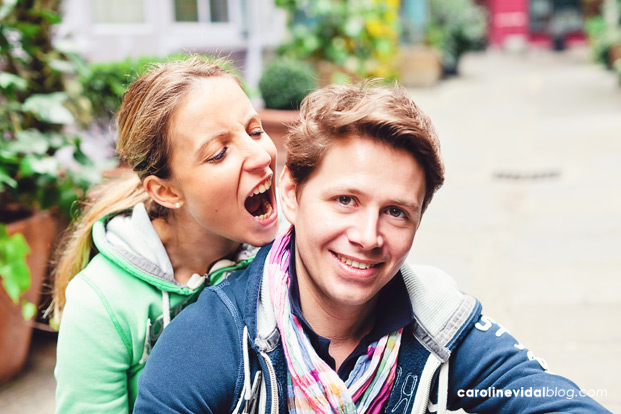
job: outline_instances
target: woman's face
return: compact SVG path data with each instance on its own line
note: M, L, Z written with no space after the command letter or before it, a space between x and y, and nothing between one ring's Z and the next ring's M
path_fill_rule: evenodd
M210 238L216 237L261 246L273 240L278 229L277 211L273 177L276 161L276 149L270 137L264 132L258 115L240 86L233 79L222 77L213 77L199 80L177 108L171 120L170 136L172 147L170 163L172 173L171 182L180 191L182 207L175 212L179 219L187 220Z

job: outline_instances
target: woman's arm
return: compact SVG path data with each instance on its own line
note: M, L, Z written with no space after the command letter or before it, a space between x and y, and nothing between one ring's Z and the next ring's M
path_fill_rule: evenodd
M64 414L79 413L109 413L127 414L129 409L127 382L127 373L131 359L131 347L129 341L122 332L115 327L114 314L97 288L83 273L76 277L70 284L66 291L67 301L63 313L58 340L55 376L57 381L56 398L56 412Z

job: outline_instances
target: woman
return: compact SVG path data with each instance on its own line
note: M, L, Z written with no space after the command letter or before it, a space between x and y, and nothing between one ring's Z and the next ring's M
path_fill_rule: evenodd
M87 207L60 247L55 272L54 310L60 322L55 375L57 380L56 409L59 413L130 413L137 393L137 379L156 340L172 318L197 297L207 277L207 283L217 283L230 271L247 265L252 256L250 246L261 246L271 241L277 233L277 210L272 182L276 152L275 146L262 129L260 120L236 78L221 67L223 62L210 63L195 57L184 61L162 64L134 82L124 96L117 122L119 136L117 151L135 173L112 182L96 190L96 200Z

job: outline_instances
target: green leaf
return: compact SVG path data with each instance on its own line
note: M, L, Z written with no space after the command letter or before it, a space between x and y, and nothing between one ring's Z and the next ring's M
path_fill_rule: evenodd
M71 74L75 73L75 69L74 64L66 60L58 59L51 59L48 63L51 68L61 73L67 74Z
M13 10L17 4L18 0L4 0L0 6L0 21L5 19Z
M12 142L11 149L16 152L27 154L45 155L50 146L47 136L39 131L34 129L20 131L16 134L17 140Z
M65 107L63 105L67 98L66 94L63 92L54 92L56 93L44 94L36 94L29 97L24 103L23 107L24 111L30 112L42 121L57 124L70 124L74 122L74 118L70 111Z
M62 20L61 16L57 13L51 10L47 9L42 9L37 13L46 20L52 25L59 24Z
M26 256L29 251L29 247L23 235L17 234L10 236L7 231L5 225L0 224L0 275L2 278L2 283L7 293L14 303L18 303L18 298L30 288L30 273L26 261Z
M17 90L22 91L26 90L28 86L28 82L24 79L14 74L7 72L0 72L0 88L5 89L10 88L8 87L13 87Z
M4 165L0 165L0 184L5 184L13 188L17 188L17 181L16 181L8 174Z
M22 303L22 314L25 320L31 320L35 316L37 312L37 308L35 304L32 303L25 300L23 300Z
M33 156L25 156L20 164L20 172L25 176L30 176L34 174L47 175L55 176L58 175L59 164L60 165L58 160L52 157L45 157L41 158Z

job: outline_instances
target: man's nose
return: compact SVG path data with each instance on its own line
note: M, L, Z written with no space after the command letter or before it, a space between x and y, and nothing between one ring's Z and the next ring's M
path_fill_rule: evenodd
M358 218L354 218L355 221L350 229L349 236L349 241L364 250L371 250L382 247L384 242L383 236L379 230L379 214L372 211L370 211L365 214L361 214Z

